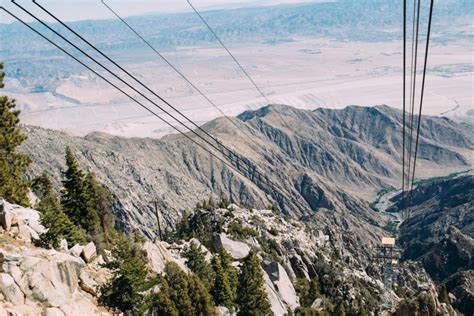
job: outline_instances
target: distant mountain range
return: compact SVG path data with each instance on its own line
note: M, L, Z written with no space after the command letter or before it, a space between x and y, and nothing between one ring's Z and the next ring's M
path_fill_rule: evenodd
M29 137L22 149L33 157L32 175L44 170L51 172L58 184L64 167L64 149L70 145L84 169L95 172L100 180L111 188L120 201L115 212L128 228L137 227L151 236L154 232L154 216L149 200L156 198L161 199L160 207L168 224L175 223L182 211L213 195L216 200L222 196L244 205L260 207L276 204L288 215L317 221L321 227L337 227L354 231L355 235L368 240L367 234L384 226L387 219L368 206L376 192L385 187L401 185L401 112L385 106L369 108L353 106L340 110L317 109L313 111L301 110L281 105L270 105L259 110L242 113L236 123L248 132L243 133L223 118L215 119L202 127L247 159L250 165L260 170L268 176L268 182L244 170L240 174L224 165L182 136L170 135L158 140L142 138L129 139L96 133L83 137L75 137L56 131L32 127L24 127ZM427 177L454 170L468 170L473 162L467 159L474 148L472 126L456 123L446 118L423 117L417 169L417 177Z
M203 16L226 43L247 42L259 42L269 44L292 40L298 37L330 37L341 40L362 40L371 41L402 40L399 30L402 26L402 3L398 1L375 1L369 0L357 1L353 0L323 3L284 5L265 7L257 7L228 10L216 10L204 12ZM177 14L147 15L127 18L128 22L133 26L154 45L161 49L183 46L215 43L217 42L194 13L179 13ZM109 20L90 20L68 23L76 30L101 48L116 50L144 48L143 43L117 19ZM22 57L60 55L50 45L19 23L8 24L0 24L0 42L9 44L0 46L1 59ZM465 0L436 1L434 26L433 31L438 34L443 33L446 27L456 25L469 25L473 17L473 2ZM451 35L435 36L434 41L449 40ZM99 3L94 3L94 9L107 10ZM56 23L51 24L58 30L64 30ZM34 26L44 30L38 23L33 23ZM422 15L422 24L428 16ZM466 37L473 37L469 33Z

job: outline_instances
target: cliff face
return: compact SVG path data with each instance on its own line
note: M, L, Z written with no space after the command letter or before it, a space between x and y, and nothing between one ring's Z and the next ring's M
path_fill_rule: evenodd
M404 260L415 260L421 263L431 278L439 284L444 284L449 292L455 295L452 304L462 312L468 314L474 307L474 297L473 278L474 262L473 258L474 244L474 176L466 175L446 180L440 180L418 185L414 191L411 205L412 213L411 217L400 225L400 242L405 245L403 256ZM400 207L398 201L393 208Z
M250 166L247 170L240 165L241 174L234 171L180 135L170 135L160 139L128 139L101 134L92 134L85 137L72 137L60 132L31 127L24 127L29 137L22 149L33 157L32 175L44 170L52 173L58 187L64 165L64 148L70 145L84 169L95 172L99 180L109 186L117 197L116 214L127 229L137 227L151 237L156 231L154 214L149 201L158 198L166 224L175 223L184 209L189 209L212 194L215 199L224 196L238 203L262 208L271 204L277 204L282 212L294 217L312 218L322 226L345 227L362 240L366 240L367 231L375 233L386 219L369 208L367 201L382 187L396 185L400 182L401 158L400 148L402 131L400 112L385 106L367 108L351 106L341 110L320 109L313 111L300 110L280 105L271 105L256 111L245 112L234 121L247 132L243 133L222 117L208 123L202 127L246 159ZM417 169L423 176L451 170L467 169L471 162L466 153L474 148L473 129L443 118L424 117ZM253 167L263 172L268 178L253 176Z

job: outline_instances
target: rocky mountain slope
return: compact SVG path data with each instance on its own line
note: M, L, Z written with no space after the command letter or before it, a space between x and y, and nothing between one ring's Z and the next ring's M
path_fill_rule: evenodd
M474 291L473 282L474 262L473 258L474 246L474 178L473 173L449 179L443 179L419 185L414 189L412 202L408 205L412 208L412 214L410 218L402 223L400 227L399 240L404 245L403 260L415 260L421 262L429 276L438 283L445 285L448 291L453 294L452 300L454 306L464 313L469 314L474 308ZM392 209L393 210L400 206L398 200Z
M326 232L316 229L314 223L305 223L289 218L282 217L271 210L245 209L231 203L227 208L207 209L198 208L191 213L186 228L197 238L180 239L177 234L168 241L147 241L142 244L142 252L151 274L162 274L167 263L172 262L185 271L190 273L184 253L190 243L197 243L205 253L206 262L211 260L212 253L224 248L229 254L235 267L239 267L242 260L252 249L258 253L265 282L264 286L274 315L282 316L299 308L311 308L313 312L331 310L339 303L338 298L344 299L351 310L381 312L384 299L381 280L380 266L373 262L368 262L364 256L351 255L346 246L334 239L334 232ZM101 285L106 284L111 272L101 264L108 260L111 252L105 251L103 256L97 254L95 246L92 242L86 245L69 245L63 240L59 249L42 249L33 245L44 229L38 221L39 215L35 210L1 202L0 213L0 315L112 315L104 307L99 305ZM425 274L419 267L408 265L401 273L407 285L406 290L415 293L421 292L433 298L433 309L442 314L450 309L438 301L433 284L429 281L422 284L419 279ZM319 290L309 303L301 284L315 279ZM225 307L219 307L219 315L227 315ZM401 299L393 292L396 302Z
M156 234L155 216L149 201L158 198L160 202L159 207L167 224L175 223L182 211L211 196L218 199L223 196L241 204L262 208L275 203L282 213L315 221L322 227L329 225L351 231L358 239L373 241L386 220L383 216L368 207L368 203L379 189L388 186L396 186L400 181L401 112L385 106L370 108L351 106L341 110L324 110L306 111L280 105L270 105L259 110L243 113L236 121L247 133L238 130L224 118L213 120L202 127L247 161L251 168L244 168L241 160L239 173L220 162L182 136L170 135L160 139L128 139L101 134L92 134L85 137L72 137L60 132L32 127L24 127L29 138L21 149L32 156L34 162L30 175L39 174L43 169L52 174L58 187L64 165L64 151L66 146L71 146L81 165L87 170L95 172L99 180L111 188L119 201L116 207L116 215L127 228L137 227L151 237ZM469 168L471 164L474 134L472 126L453 122L448 119L424 116L417 169L422 176ZM260 170L268 179L254 176L252 168ZM367 240L367 231L374 233Z

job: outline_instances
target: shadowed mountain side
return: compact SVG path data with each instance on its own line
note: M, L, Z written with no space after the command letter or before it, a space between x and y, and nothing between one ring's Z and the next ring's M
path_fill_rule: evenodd
M282 149L284 154L301 166L315 172L320 176L350 191L354 191L362 197L376 188L392 185L399 186L401 182L402 144L402 112L386 106L366 107L350 106L341 110L319 109L312 111L301 110L279 105L272 105L252 112L245 112L238 117L260 131L272 142ZM474 128L470 125L457 123L445 118L423 116L417 163L417 175L424 178L440 172L439 165L443 165L446 173L453 168L466 167L472 164L472 151L474 147Z
M419 185L414 189L412 202L408 204L412 210L412 215L400 227L399 240L404 246L403 259L420 261L432 279L437 282L444 284L449 292L454 294L456 298L452 303L458 309L468 316L474 308L473 272L474 263L474 176L471 174L450 179L443 179ZM399 197L397 197L392 212L401 208Z
M169 135L159 140L143 138L128 139L95 133L82 138L69 136L61 132L25 126L29 139L22 148L33 157L36 164L32 167L32 174L38 174L42 169L52 173L58 185L61 177L59 170L64 170L64 150L67 145L71 146L80 163L85 169L95 172L100 181L108 185L121 201L116 211L117 215L128 228L138 227L152 237L156 230L154 214L148 202L156 198L161 199L160 208L168 224L175 222L182 211L209 197L211 193L216 197L225 196L238 203L260 207L277 204L283 212L291 216L313 219L323 227L328 226L351 230L363 240L367 231L373 231L373 241L382 230L371 225L382 227L385 221L383 216L369 208L366 198L382 187L397 183L400 171L399 162L382 148L372 145L377 142L383 143L383 138L396 139L399 127L385 112L398 113L387 107L372 109L368 108L350 107L343 110L321 110L311 111L299 110L289 107L272 105L253 112L243 113L240 117L244 122L236 120L247 132L239 131L223 117L207 123L202 127L241 155L241 160L247 160L250 168L243 168L244 163L240 162L241 174L234 171L180 135ZM446 158L435 163L427 160L432 156L428 150L420 165L428 164L450 168L464 169L468 163L459 153L445 147L438 147L446 154ZM356 120L361 125L380 125L380 129L365 130L355 134L353 139L335 135L334 129L338 127L347 134L357 125ZM459 127L456 131L460 140L460 149L472 148L468 135ZM255 167L268 177L268 181L252 172ZM355 120L352 124L342 123L351 117ZM288 129L284 124L294 127ZM280 114L285 122L281 123Z

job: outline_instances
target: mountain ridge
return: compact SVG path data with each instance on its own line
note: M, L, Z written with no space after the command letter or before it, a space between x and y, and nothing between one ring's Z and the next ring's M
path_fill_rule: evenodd
M72 147L80 163L86 170L95 172L99 180L111 188L120 201L116 211L119 216L130 228L139 227L150 237L155 232L153 211L147 200L167 196L159 205L164 211L165 222L169 225L177 221L183 209L194 207L196 203L208 198L211 193L216 197L225 196L235 202L262 207L275 203L290 216L311 218L315 216L321 225L339 222L347 222L341 226L383 227L386 220L382 215L370 209L369 202L372 196L383 187L397 185L400 174L400 160L384 152L384 147L377 148L364 142L369 141L371 133L380 134L382 130L361 130L363 136L351 141L337 135L336 127L354 111L353 106L342 110L323 110L310 111L275 105L255 111L242 113L236 121L253 136L252 140L222 117L201 126L246 159L250 166L268 175L269 182L254 176L248 171L241 169L242 175L224 165L180 135L169 135L160 139L111 137L105 134L91 134L85 137L74 137L55 131L32 127L24 128L29 137L23 148L35 161L30 174L37 174L43 170L56 170L53 174L57 187L61 178L60 170L64 168L63 149L68 145ZM440 125L440 118L424 117L434 129L450 126L458 137L456 150L440 147L441 153L431 150L429 135L421 138L420 147L421 151L418 170L422 171L441 166L447 169L465 169L471 164L459 151L473 149L471 130L464 131L459 124L451 121ZM376 125L386 121L376 109L355 109L365 114L352 117L363 122L367 120ZM399 125L392 125L381 138L398 139ZM286 128L280 116L294 128ZM391 109L390 114L396 116L398 112Z

